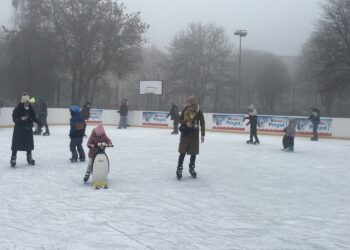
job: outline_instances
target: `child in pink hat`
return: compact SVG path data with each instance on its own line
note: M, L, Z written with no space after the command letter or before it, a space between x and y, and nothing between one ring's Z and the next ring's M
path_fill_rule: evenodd
M89 151L88 156L89 160L84 180L85 184L87 182L92 171L92 167L94 156L95 158L96 152L95 147L97 147L98 143L105 143L109 146L112 146L112 142L105 132L104 128L105 127L101 124L92 130L92 131L89 139L87 143L88 148L89 146Z

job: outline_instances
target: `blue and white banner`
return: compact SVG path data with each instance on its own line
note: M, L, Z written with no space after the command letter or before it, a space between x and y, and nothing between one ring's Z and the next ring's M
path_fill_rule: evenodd
M143 112L142 125L149 126L159 126L166 127L168 126L168 122L167 117L166 117L168 113L166 112L154 112L150 111L148 112Z
M258 119L258 129L259 131L268 132L282 132L285 127L287 127L288 123L288 117L284 116L260 116L259 114Z
M332 119L330 118L321 118L320 124L318 126L318 134L322 136L331 136L332 134ZM309 119L305 117L300 117L302 118L298 118L299 122L299 134L310 135L312 135L313 131L313 127L312 123Z
M103 109L90 109L90 115L89 120L85 121L89 124L95 124L102 123L102 121Z
M246 116L238 114L237 115L233 114L213 114L213 129L220 130L230 130L243 131L245 130L244 117Z

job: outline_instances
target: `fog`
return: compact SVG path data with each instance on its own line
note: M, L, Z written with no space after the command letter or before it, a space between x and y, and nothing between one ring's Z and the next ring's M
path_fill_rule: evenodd
M248 29L248 35L243 44L244 48L249 49L268 51L280 55L289 55L294 56L299 54L302 46L308 38L320 13L318 6L322 0L214 0L149 0L145 1L137 0L127 0L122 1L129 12L141 11L142 20L151 26L146 34L149 45L154 45L162 49L166 47L172 39L176 33L185 28L189 22L212 22L225 28L227 33L232 35L232 40L237 46L238 40L233 34L236 29ZM0 24L11 25L11 0L0 0Z

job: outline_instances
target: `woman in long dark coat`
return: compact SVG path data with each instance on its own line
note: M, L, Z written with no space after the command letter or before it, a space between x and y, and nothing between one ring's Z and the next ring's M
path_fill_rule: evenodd
M30 97L25 92L22 96L21 101L13 111L13 122L15 123L14 128L12 142L12 146L11 166L14 167L16 166L17 151L27 151L27 161L29 165L35 165L35 162L32 157L32 150L34 150L33 129L33 122L37 122L40 127L41 125L40 121L36 117L34 110L30 103Z
M204 143L205 131L205 122L203 112L199 108L196 96L191 96L186 99L186 108L182 112L179 119L180 125L181 123L180 130L181 134L179 146L179 150L178 150L180 154L178 160L178 164L176 173L178 179L181 179L182 177L183 164L186 153L187 154L191 155L189 167L189 171L192 177L196 178L197 174L195 170L195 165L196 157L199 153L199 134L201 131L201 142ZM200 130L198 129L200 125Z

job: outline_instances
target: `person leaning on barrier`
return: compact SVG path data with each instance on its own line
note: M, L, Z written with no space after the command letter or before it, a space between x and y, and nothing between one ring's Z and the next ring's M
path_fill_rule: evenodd
M171 120L173 120L173 124L174 128L173 132L170 133L173 134L178 134L179 117L179 112L178 107L174 104L176 103L171 103L171 109L169 113L166 117L168 118L170 115Z

